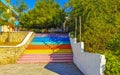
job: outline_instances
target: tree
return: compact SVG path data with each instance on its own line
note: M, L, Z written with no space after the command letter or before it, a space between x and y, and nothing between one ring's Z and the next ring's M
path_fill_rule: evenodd
M7 26L9 18L12 17L12 13L9 7L5 6L1 1L0 4L0 25L5 25L6 24ZM10 3L10 0L5 0L9 3ZM8 13L8 11L9 11L9 12Z
M75 17L82 16L82 41L86 42L85 43L85 51L90 52L100 53L105 54L106 60L107 61L106 65L106 69L105 74L108 75L119 75L120 73L118 65L120 65L120 46L120 13L120 9L119 4L120 6L120 1L118 0L70 0L66 5L66 7L71 8L70 14L70 17L74 19ZM73 22L70 22L72 28L74 26ZM74 31L72 30L71 30L72 32ZM79 35L79 33L77 34ZM79 38L79 36L77 37Z
M107 47L107 41L108 43L111 38L112 40L112 36L116 35L114 34L119 34L120 30L119 32L120 26L120 19L117 17L120 17L120 8L119 6L120 2L115 0L110 1L108 0L104 1L106 0L99 1L99 0L98 1L94 0L85 0L87 1L81 0L70 0L66 5L66 7L71 8L70 14L69 14L72 19L74 19L76 17L81 16L82 18L82 39L85 43L85 48L87 49L84 49L88 51L105 50ZM73 28L73 25L72 26ZM79 36L78 37L79 39Z
M17 7L18 12L22 13L23 12L27 10L28 8L27 3L26 5L25 1L22 0L21 4Z
M48 29L50 27L55 27L59 25L62 25L63 19L64 21L63 16L64 18L65 14L64 10L61 9L59 5L52 1L55 1L53 0L45 0L47 1L43 0L37 0L35 5L34 9L31 10L26 13L22 14L21 18L20 16L20 21L24 28L25 27L30 29L31 28L36 28L40 29L43 28Z
M63 23L65 20L65 18L66 14L64 9L59 10L57 13L59 13L54 16L53 17L52 23L51 27L56 27L54 28L58 27L61 28L63 24Z

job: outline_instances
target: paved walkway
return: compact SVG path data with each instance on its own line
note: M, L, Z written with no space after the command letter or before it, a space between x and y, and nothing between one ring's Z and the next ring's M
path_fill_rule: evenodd
M49 63L47 64L43 63L41 64L15 64L1 65L0 68L0 75L83 75L73 63Z

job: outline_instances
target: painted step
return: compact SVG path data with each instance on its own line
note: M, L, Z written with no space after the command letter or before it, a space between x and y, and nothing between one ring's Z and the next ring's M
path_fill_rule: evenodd
M60 44L70 44L69 40L68 42L62 41L64 42L61 42L57 41L59 42L50 41L52 42L48 42L42 41L44 42L31 42L30 45L40 45L53 44L53 45Z
M63 45L28 45L27 49L71 49L71 45L70 44L67 44Z
M68 60L55 60L49 59L51 60L31 60L25 61L27 60L22 61L18 61L16 62L22 64L31 63L43 63L56 62L73 62L73 60L72 59Z
M72 50L25 50L23 54L67 54L65 53L71 54L72 52Z
M61 42L69 42L69 38L68 40L46 40L38 39L34 39L36 40L32 40L32 42L58 42L56 43Z
M72 49L55 49L49 48L51 49L27 49L24 51L29 50L37 51L35 50L42 51L50 51L54 52L59 51L64 51L62 52L67 51L72 51Z
M64 54L62 55L63 54L58 55L60 54L56 55L51 55L53 56L44 54L40 55L36 55L34 54L32 55L26 55L28 56L25 55L21 56L19 60L23 60L27 59L25 60L30 59L72 59L73 58L72 54L70 55L65 54L67 55Z
M51 33L53 34L35 34L35 36L46 37L54 37L56 36L59 37L57 36L61 37L59 36L64 37L68 37L68 34L55 34Z
M37 57L53 57L51 58L58 57L73 57L73 55L71 54L24 54L20 57L22 58L26 58Z
M47 57L43 56L45 57L37 57L25 58L21 58L18 60L49 60L50 59L55 60L53 59L58 60L68 60L73 58L71 57L63 57L65 58L61 57L63 58L59 57L53 57L55 58L50 57Z
M57 39L62 40L69 40L69 37L67 36L44 36L46 37L40 36L36 36L32 39L34 40L38 40L36 39L43 40L59 40Z
M23 54L17 62L18 63L35 63L48 62L72 62L73 60L73 55L71 54L24 54L24 56Z
M58 39L69 39L69 37L67 36L36 36L33 38L44 39L46 40L47 38L48 40L51 39L53 40Z
M70 42L68 34L58 34L52 33L54 34L36 34L32 41L28 46L27 48L24 52L22 56L18 59L17 63L39 63L46 62L44 63L55 62L72 62L73 60L72 50L71 49Z
M50 37L52 38L46 37L34 37L32 41L41 41L39 42L44 41L69 41L69 38L57 37Z

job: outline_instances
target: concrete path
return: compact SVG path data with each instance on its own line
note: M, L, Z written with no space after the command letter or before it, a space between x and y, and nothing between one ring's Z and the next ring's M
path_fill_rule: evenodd
M83 75L73 63L50 63L44 64L46 63L43 63L39 64L15 64L1 65L0 68L0 75Z

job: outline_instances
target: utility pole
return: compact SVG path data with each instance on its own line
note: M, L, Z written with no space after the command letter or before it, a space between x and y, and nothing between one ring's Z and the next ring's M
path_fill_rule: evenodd
M79 16L79 20L80 26L80 32L79 30L80 34L80 43L81 41L81 16Z
M79 26L80 38L80 44L81 52L84 52L84 42L82 42L81 35L82 37L82 32L81 34L82 29L81 20L81 16L79 16L79 20L80 26Z
M66 32L66 21L67 23L66 19L63 24L63 31Z
M75 44L77 41L77 16L75 19Z
M66 26L67 20L68 22L70 18L66 16L65 19L65 20L63 24L63 31L66 32L67 28L66 30Z

